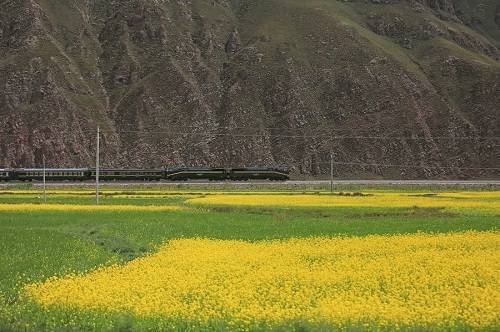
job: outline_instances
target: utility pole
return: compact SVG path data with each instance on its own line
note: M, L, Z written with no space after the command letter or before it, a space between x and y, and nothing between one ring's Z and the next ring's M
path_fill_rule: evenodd
M46 155L42 154L43 166L43 196L45 205L47 203L46 188L46 167L45 156Z
M99 205L99 167L100 143L100 128L101 127L97 126L97 131L96 150L96 205Z
M334 190L334 174L333 176L334 168L334 159L333 152L331 152L330 155L331 162L330 165L330 190L332 194Z

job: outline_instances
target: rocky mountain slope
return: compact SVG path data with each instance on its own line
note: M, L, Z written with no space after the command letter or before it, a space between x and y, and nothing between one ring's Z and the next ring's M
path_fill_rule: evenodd
M500 167L500 104L500 2L496 0L183 0L0 0L0 165L16 167L40 166L44 153L50 166L92 166L94 155L96 124L102 127L102 156L105 166L154 167L169 165L291 165L297 174L320 175L329 172L330 150L334 153L337 177L435 178L500 177L499 170L475 169ZM392 167L365 164L397 165Z

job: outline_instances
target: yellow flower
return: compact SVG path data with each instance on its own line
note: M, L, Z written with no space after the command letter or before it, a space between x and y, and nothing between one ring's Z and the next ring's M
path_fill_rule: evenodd
M472 208L476 210L493 211L500 211L500 192L480 192L476 193L443 193L428 195L423 194L395 193L372 193L362 196L311 194L290 195L282 194L246 194L208 195L204 197L190 199L186 202L193 204L214 205L270 206L295 207L380 207L403 208L413 207L456 208Z
M102 309L114 311L130 311L138 315L174 318L204 323L212 319L223 319L230 324L248 324L255 322L278 324L297 319L346 326L353 323L371 322L383 326L409 325L420 326L448 326L461 323L473 328L494 327L500 323L500 232L467 232L435 235L421 233L412 235L293 239L255 242L190 239L174 240L160 248L157 253L133 261L123 266L116 265L102 268L85 275L71 275L25 286L25 294L45 306L60 304L88 309Z
M0 204L0 211L15 211L19 212L24 211L164 211L181 210L182 208L178 206L161 206L121 205L86 205L64 204Z

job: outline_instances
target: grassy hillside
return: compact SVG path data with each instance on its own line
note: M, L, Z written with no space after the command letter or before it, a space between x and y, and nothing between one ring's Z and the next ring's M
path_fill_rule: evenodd
M158 1L87 1L64 2L52 0L24 1L17 5L7 2L0 16L0 84L5 87L0 94L0 113L5 119L0 125L0 164L19 167L40 165L42 153L53 166L88 166L93 160L94 131L97 124L104 128L103 162L108 166L155 167L167 165L249 166L287 164L298 174L320 176L329 172L328 155L333 150L338 162L363 164L359 166L338 165L338 177L415 178L498 178L498 171L475 168L492 168L500 156L497 139L483 139L499 136L500 66L498 11L495 1L400 1L389 4L359 1L345 2L331 0L193 1L187 4Z

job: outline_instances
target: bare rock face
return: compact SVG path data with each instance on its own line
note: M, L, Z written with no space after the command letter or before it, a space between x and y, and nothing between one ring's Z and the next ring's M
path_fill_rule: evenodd
M22 0L4 2L0 15L0 165L16 167L40 166L43 154L51 166L92 166L96 125L102 128L104 165L121 167L290 165L296 173L321 176L329 171L329 156L332 151L338 164L335 175L345 177L420 177L438 178L500 177L499 171L484 169L498 167L500 126L500 46L499 8L494 0L473 6L451 0L423 0L389 1L368 6L365 2L331 2L327 4L286 0L258 1L200 0L76 1L72 2ZM354 164L397 165L391 166L351 165Z
M423 5L424 5L436 10L440 10L448 13L452 15L455 15L455 10L454 1L452 0L415 0L417 1Z

